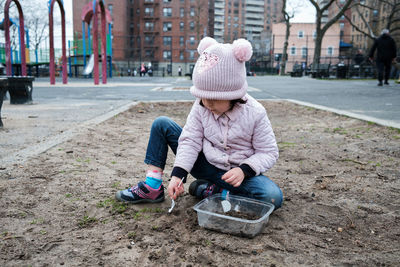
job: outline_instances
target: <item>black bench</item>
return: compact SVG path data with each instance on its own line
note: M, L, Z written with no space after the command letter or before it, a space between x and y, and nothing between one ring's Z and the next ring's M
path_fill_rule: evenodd
M329 78L330 75L329 74L330 64L317 64L314 68L314 66L311 67L311 71L310 71L312 78Z
M290 71L290 76L293 77L302 77L303 73L303 69L301 65L297 64L293 66L293 69L291 73Z

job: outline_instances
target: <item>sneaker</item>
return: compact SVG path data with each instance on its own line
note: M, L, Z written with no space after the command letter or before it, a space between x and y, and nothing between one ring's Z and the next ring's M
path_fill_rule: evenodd
M118 191L115 195L116 199L123 202L133 203L134 204L144 202L148 202L153 203L162 202L164 199L164 188L162 184L158 189L154 189L149 186L144 182L140 182L135 186L124 190Z
M380 82L379 81L378 86L383 86L382 82Z
M209 183L207 180L203 180L199 179L200 180L196 180L190 184L189 190L189 194L196 197L200 199L203 199L208 197L214 194L219 193L223 190L221 188L214 184Z
M387 81L384 82L385 85L389 85L389 82Z

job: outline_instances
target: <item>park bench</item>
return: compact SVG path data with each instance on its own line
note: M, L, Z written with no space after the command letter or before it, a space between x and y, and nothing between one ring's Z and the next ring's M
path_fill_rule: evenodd
M290 76L293 77L302 77L303 73L303 69L301 65L299 64L297 64L293 66L293 69L291 73L290 71Z
M329 76L329 74L330 64L317 64L314 68L312 65L310 72L312 78L328 78Z

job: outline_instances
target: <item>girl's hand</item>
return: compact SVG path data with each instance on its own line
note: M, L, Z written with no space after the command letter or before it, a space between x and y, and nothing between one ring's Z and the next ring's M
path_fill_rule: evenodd
M222 176L222 180L223 180L228 183L235 187L239 187L243 181L245 176L242 170L238 167L232 169L227 172Z
M170 198L174 200L184 192L184 186L182 182L178 188L178 186L181 181L181 179L175 176L172 176L170 183L169 183L167 191L168 191L168 196L169 194Z

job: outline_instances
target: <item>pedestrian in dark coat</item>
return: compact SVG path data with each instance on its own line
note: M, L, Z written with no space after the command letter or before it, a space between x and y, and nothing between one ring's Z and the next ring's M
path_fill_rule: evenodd
M378 82L379 80L378 86L382 86L383 78L385 84L389 84L388 81L390 76L391 66L392 62L396 59L396 52L397 50L395 42L389 34L389 30L383 29L380 37L376 39L373 46L370 51L369 56L370 60L374 60L373 59L375 51L376 49L377 51L376 63L378 71Z

